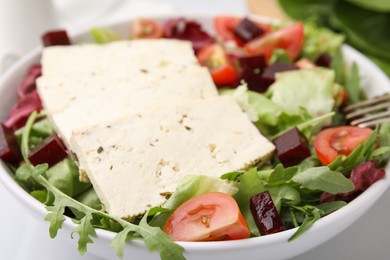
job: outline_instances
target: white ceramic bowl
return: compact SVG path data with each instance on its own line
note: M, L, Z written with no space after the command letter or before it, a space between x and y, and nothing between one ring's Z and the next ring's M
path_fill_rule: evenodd
M180 243L186 250L185 256L189 259L222 259L226 260L243 258L248 259L284 259L293 257L303 253L323 243L344 230L365 213L378 199L390 185L390 175L375 183L367 190L357 198L341 209L321 219L309 230L300 237L292 242L288 242L289 238L297 229L289 230L275 234L260 237L234 241L208 242L184 242ZM0 80L0 119L3 121L16 98L16 89L27 69L34 62L38 62L40 58L40 49L36 49L23 58L5 73ZM345 46L343 50L348 65L356 62L359 66L364 87L369 97L390 91L390 82L388 77L370 61L351 47ZM0 172L0 179L6 188L38 218L43 221L44 217L47 213L45 207L26 192L14 181L12 175L1 161ZM98 238L94 239L94 243L88 246L88 253L107 259L116 259L115 251L109 246L116 233L101 230L97 230ZM129 242L124 251L124 259L159 259L159 255L155 252L151 254L141 240ZM70 234L76 226L70 219L66 219L56 239L74 244L74 250L77 250L77 239L71 239ZM184 16L201 22L206 30L212 31L212 17L203 15L186 15ZM130 21L125 21L117 24L105 25L128 37ZM92 41L86 32L77 34L72 37L74 42ZM153 17L158 21L163 21L170 17ZM390 173L390 166L387 166L386 171Z

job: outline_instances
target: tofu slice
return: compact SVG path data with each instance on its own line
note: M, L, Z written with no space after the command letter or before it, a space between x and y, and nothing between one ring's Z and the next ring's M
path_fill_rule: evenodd
M146 40L120 41L104 44L89 44L66 46L56 46L48 47L43 50L41 62L44 76L90 74L112 73L121 68L127 68L130 70L146 68L150 69L174 66L199 66L190 42L170 39L148 39Z
M186 174L200 174L218 177L224 173L236 170L245 169L269 157L274 150L274 145L261 135L232 97L228 96L222 96L173 106L124 118L109 124L73 132L70 143L79 161L80 169L86 172L100 198L105 205L109 214L124 218L130 218L143 213L151 207L158 206L165 202L167 194L174 192L178 184Z
M88 128L110 120L182 102L218 96L216 88L206 68L198 67L183 67L156 69L150 69L146 72L142 70L135 70L131 73L123 73L96 75L89 75L73 77L63 76L42 77L36 82L41 99L50 119L64 142L69 148L69 141L72 131L79 128Z

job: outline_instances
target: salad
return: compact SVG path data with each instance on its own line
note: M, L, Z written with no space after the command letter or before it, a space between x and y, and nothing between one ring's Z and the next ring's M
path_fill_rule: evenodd
M385 175L384 167L388 161L390 153L390 124L381 124L374 129L349 126L342 112L344 106L364 100L365 95L360 88L359 68L355 64L349 68L345 66L341 49L344 37L323 28L319 28L313 23L274 24L243 17L215 16L214 21L214 32L207 31L199 22L183 18L171 19L161 24L151 19L139 19L129 24L130 39L155 39L164 38L190 41L200 64L207 68L220 94L232 96L257 128L261 134L274 144L275 150L270 158L264 162L244 169L234 169L218 178L202 175L188 175L178 186L173 194L166 194L166 202L160 206L151 208L144 214L127 220L109 214L90 183L80 181L77 160L55 132L55 128L47 117L34 81L43 74L41 64L32 65L17 90L18 98L6 121L0 125L0 156L14 174L16 181L35 198L45 204L49 212L45 219L50 222L50 236L55 237L67 215L77 224L79 252L83 255L96 235L95 228L118 232L111 244L121 258L127 239L142 238L150 251L158 251L162 259L184 259L184 249L173 241L208 241L242 239L267 235L298 227L290 241L296 239L321 218L344 206ZM124 39L111 28L92 28L91 34L96 43L101 44ZM72 44L65 30L46 33L43 37L44 46Z

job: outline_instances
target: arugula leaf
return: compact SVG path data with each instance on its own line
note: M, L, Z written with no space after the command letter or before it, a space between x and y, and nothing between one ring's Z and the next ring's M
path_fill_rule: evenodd
M292 205L296 205L300 203L301 199L299 191L293 187L289 185L280 185L280 186L269 188L269 191L271 195L273 203L274 203L277 210L279 213L281 210L282 204Z
M311 190L315 190L324 191L329 193L334 194L352 191L354 188L354 184L340 172L330 170L327 166L320 167L310 168L296 174L292 179L294 182L298 183L307 188Z
M333 54L333 58L331 63L331 67L335 72L335 81L340 84L345 85L346 77L346 71L344 58L343 53L341 47L335 50Z
M264 186L263 180L260 179L256 168L252 168L243 174L239 178L239 183L238 185L239 191L233 196L237 202L250 230L251 234L255 236L259 236L260 234L258 229L254 221L251 210L250 211L250 206L249 202L251 197L257 194L266 190Z
M320 204L316 206L318 208L324 212L323 214L324 216L329 214L347 205L347 202L343 201L335 201L331 202L327 202Z
M77 232L79 235L78 245L78 249L81 255L84 255L87 251L87 244L89 243L93 243L93 241L90 237L90 236L95 238L98 236L97 235L94 228L91 223L91 222L93 218L92 213L87 213L84 218L82 218L79 224L75 229L74 232Z
M232 172L226 173L221 176L221 179L231 181L236 181L240 175L244 173L244 172L239 171L236 171Z
M123 251L130 233L135 232L141 235L145 242L150 252L159 251L162 260L181 259L185 259L184 254L183 256L184 249L180 246L174 243L171 238L158 227L152 227L148 225L147 220L148 214L145 214L138 225L129 225L116 235L111 244L116 250L117 255L121 258L123 258Z
M276 186L278 185L287 183L293 176L297 171L299 169L296 167L292 167L284 168L282 164L278 164L270 175L268 181L268 185L266 186L271 187Z
M103 223L111 221L117 222L124 230L116 235L119 237L115 239L113 244L119 257L122 258L126 240L130 231L135 232L141 235L150 251L158 250L162 259L184 259L183 253L184 249L173 241L170 237L159 228L150 226L146 221L147 214L142 221L137 225L131 223L119 218L89 207L70 197L54 186L44 177L48 169L48 164L41 164L34 167L28 160L29 144L29 135L33 124L38 115L36 112L33 112L28 119L22 135L21 148L22 154L26 164L30 167L32 178L41 185L46 188L48 192L54 196L54 200L53 205L47 207L48 213L45 219L50 222L49 232L52 239L56 236L66 218L64 214L66 207L77 211L85 215L80 221L76 221L77 226L74 231L79 234L79 250L82 255L87 251L87 244L93 242L92 237L96 237L93 224L94 217L107 220L99 222Z
M318 220L319 220L324 213L323 211L316 207L306 205L308 206L300 207L295 207L295 208L300 210L306 214L305 219L301 225L295 233L290 237L288 241L290 242L294 240L305 232Z
M354 62L351 67L350 72L347 78L347 82L346 83L345 88L348 93L348 97L347 101L349 105L350 104L356 103L362 101L361 89L359 72L357 64Z
M50 212L46 215L45 220L50 222L49 233L50 233L50 237L53 238L57 236L58 230L62 228L62 224L65 220L66 219L64 215L65 211L66 203L65 199L61 197L56 197L56 199L53 206L49 206L45 208Z

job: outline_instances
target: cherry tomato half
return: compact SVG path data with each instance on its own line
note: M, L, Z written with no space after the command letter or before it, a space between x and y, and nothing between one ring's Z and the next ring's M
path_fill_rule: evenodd
M372 129L368 128L363 128L351 126L341 126L339 127L334 127L325 129L320 132L315 138L313 144L319 159L323 165L327 165L332 162L340 155L348 156L355 148L368 139L372 132Z
M296 23L291 25L269 33L265 35L248 42L244 47L249 54L253 55L257 55L264 54L268 61L272 55L274 50L279 49L284 49L291 60L291 61L295 61L298 57L301 52L303 46L304 40L304 28L302 23Z
M175 210L168 220L163 229L168 234L176 241L205 241L241 239L248 238L250 234L247 223L243 217L235 200L230 196L226 194L218 192L212 192L198 196L187 201Z
M152 39L161 38L163 35L163 30L161 25L154 21L150 19L137 19L132 23L131 28L131 32L132 38L137 39Z
M218 44L212 44L204 47L198 51L197 56L199 62L202 66L206 66L209 70L214 82L218 86L222 86L231 85L235 84L238 80L238 73L237 69L231 60L230 60L222 46Z

